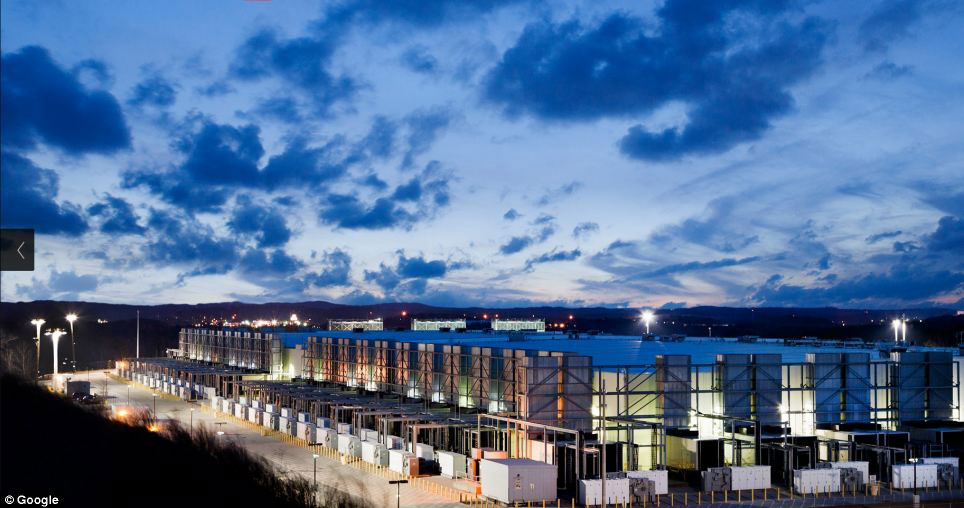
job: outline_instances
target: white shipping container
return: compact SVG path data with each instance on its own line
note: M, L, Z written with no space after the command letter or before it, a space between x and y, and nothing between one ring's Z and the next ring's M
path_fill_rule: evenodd
M316 421L316 426L320 428L331 429L332 427L332 423L330 419L328 418L322 417L318 417Z
M290 408L282 407L281 410L281 416L294 420L296 419L295 416L294 411Z
M892 481L894 488L914 488L915 478L916 480L917 488L934 487L937 485L937 476L938 464L914 464L892 465Z
M220 397L216 396L210 399L212 409L218 411L222 409L222 403L223 399Z
M366 441L361 441L362 459L368 463L384 466L388 466L388 454L384 452L380 452L379 449L383 450L387 450L381 443Z
M264 409L265 413L277 414L278 413L278 409L277 405L269 403L270 404L265 404L265 408Z
M293 435L297 432L297 428L296 423L289 419L280 415L278 418L278 431L289 435Z
M440 474L445 477L454 479L465 478L467 473L467 469L466 456L458 453L445 451L439 451L437 455L440 469Z
M251 403L251 407L256 409L263 410L262 402L259 400L252 400Z
M553 444L548 444L540 440L529 440L527 445L529 449L529 458L550 464L554 464L556 459L556 448Z
M731 467L731 490L749 490L771 488L770 473L770 466L738 466L736 467Z
M655 494L663 495L664 494L668 494L668 470L644 470L642 471L627 471L627 477L632 478L643 478L654 482Z
M479 464L481 483L482 495L508 504L516 502L556 501L557 467L553 465L527 459L482 459Z
M396 449L400 450L404 448L404 440L400 437L391 435L387 435L385 440L387 448L391 450Z
M311 422L311 418L309 413L305 412L299 412L298 415L298 421L301 422Z
M297 422L297 437L311 444L318 444L319 442L317 438L316 426L314 424L307 422Z
M859 470L861 475L861 482L866 484L869 480L869 462L865 461L841 461L837 462L832 462L831 465L832 469L853 468Z
M262 425L267 428L271 430L278 431L278 415L270 412L266 411L262 413Z
M606 494L607 504L624 504L629 502L630 492L630 481L627 477L618 479L606 479ZM602 492L602 480L598 479L591 480L580 480L579 487L579 499L582 504L588 506L603 505Z
M389 450L389 469L400 474L404 474L404 463L414 457L414 454L401 450L392 449L394 450Z
M228 414L232 414L234 410L234 401L230 399L222 399L222 412Z
M183 400L190 400L191 396L191 389L183 386L181 387L180 388L180 398Z
M247 406L248 404L248 398L245 396L241 396L239 397L239 401L238 403L243 406Z
M800 469L793 472L793 481L794 489L797 493L802 494L836 493L840 491L840 471L833 469Z
M247 407L240 403L234 405L234 414L236 418L243 419L245 418L246 414L245 414Z
M920 460L925 464L951 464L955 467L959 467L959 457L932 457L930 458L924 458Z
M369 441L378 442L378 435L376 431L369 429L359 429L359 436L362 441Z
M360 439L356 436L349 434L340 434L338 436L338 451L342 454L351 456L360 457L361 453Z
M432 446L424 443L415 443L414 449L413 451L412 446L410 442L410 450L419 458L428 461L434 461L434 450Z
M352 429L352 425L348 423L338 423L335 428L339 434L351 434Z
M326 428L317 428L318 437L319 443L328 448L337 449L338 443L338 437L337 433L334 429Z
M248 421L257 425L261 425L263 420L262 417L263 411L252 407L248 409Z

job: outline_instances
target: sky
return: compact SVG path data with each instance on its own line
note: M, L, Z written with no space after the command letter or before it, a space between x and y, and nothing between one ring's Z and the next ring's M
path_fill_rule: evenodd
M896 0L845 2L784 0L588 2L519 0L358 2L166 1L41 2L10 0L0 4L2 60L1 226L37 229L36 271L3 273L0 296L3 301L80 300L134 304L329 300L344 303L411 301L448 306L554 305L676 308L695 305L893 307L964 305L964 6L949 0Z

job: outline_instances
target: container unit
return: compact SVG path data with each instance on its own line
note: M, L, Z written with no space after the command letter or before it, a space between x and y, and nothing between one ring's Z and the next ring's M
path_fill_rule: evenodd
M289 419L294 420L296 420L296 416L294 412L291 408L283 407L280 410L282 416Z
M299 421L297 424L297 437L305 441L310 444L320 444L317 438L316 426L309 422Z
M551 464L555 464L556 460L556 446L552 444L539 440L527 440L526 444L528 448L528 458L534 460Z
M744 490L765 489L771 487L771 470L770 466L745 466L731 467L731 490Z
M210 401L212 409L219 411L222 409L223 400L220 396L216 396L212 398L211 397Z
M191 398L191 389L187 387L181 386L179 389L179 397L183 400L190 400Z
M361 440L356 436L348 434L338 434L338 449L339 453L350 456L361 457Z
M414 476L418 474L418 458L412 453L402 450L388 450L389 460L389 469L405 476Z
M921 462L925 464L951 464L955 467L959 467L959 457L930 457L928 458L922 458Z
M316 419L316 426L319 428L332 429L332 421L328 418L320 417Z
M279 413L279 406L275 404L270 403L266 403L264 407L264 411L268 413Z
M423 443L416 443L413 450L410 443L410 450L419 458L423 460L429 461L433 461L435 459L434 454L434 448L430 445Z
M388 435L385 439L385 443L387 448L391 450L392 449L404 449L404 440L398 436Z
M938 472L939 464L911 464L893 465L891 469L892 473L892 484L894 488L915 488L915 478L917 488L933 488L937 486L938 482Z
M465 478L467 474L467 460L466 456L455 452L439 451L437 454L441 475L448 478Z
M317 428L317 435L319 443L328 448L337 449L338 445L338 434L334 429L328 428Z
M259 425L262 425L263 421L263 414L264 414L263 410L254 408L248 408L248 418L249 422Z
M378 442L378 434L376 431L369 429L359 429L359 434L358 432L359 438L363 441L369 441Z
M233 414L234 410L234 406L235 404L233 400L229 399L222 399L222 405L221 409L223 413L229 414Z
M253 408L258 409L263 411L264 408L262 402L259 400L251 400L250 406Z
M362 460L368 463L387 467L389 458L386 447L380 443L367 441L360 441Z
M840 491L840 471L835 469L825 468L820 469L798 469L793 471L793 487L795 492L799 494L808 494L835 493Z
M282 416L278 416L278 431L290 435L294 435L296 431L296 424L289 419Z
M234 417L241 419L246 419L246 414L247 406L241 403L234 404Z
M625 475L629 478L641 478L649 480L654 483L654 494L661 495L668 493L668 470L644 470L642 471L627 471Z
M277 431L279 428L279 422L277 414L266 411L262 413L262 426L263 426L270 430Z
M484 459L479 462L482 496L509 504L519 502L556 501L557 467L528 459Z
M628 478L614 478L606 480L606 506L613 505L623 505L629 503L630 499L630 486L631 480ZM579 502L585 506L599 506L603 505L602 488L602 480L599 479L579 480Z
M508 451L501 451L490 449L482 449L482 459L508 459Z
M311 422L311 417L310 413L304 412L299 412L298 415L298 421L301 422Z
M829 466L833 469L851 468L856 469L859 473L858 485L861 486L869 480L869 462L865 461L839 461L835 462L831 462Z
M337 423L336 429L339 434L351 434L352 430L352 425L348 423Z

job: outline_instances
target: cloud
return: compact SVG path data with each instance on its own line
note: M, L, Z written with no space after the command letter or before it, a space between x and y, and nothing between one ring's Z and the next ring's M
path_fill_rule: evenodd
M328 33L296 38L282 38L274 29L264 28L252 35L237 49L230 66L230 75L238 80L251 82L273 77L299 91L311 101L317 115L327 116L334 104L352 99L360 86L354 79L345 74L335 75L329 68L333 54L339 43L340 33Z
M525 114L547 121L590 121L608 117L638 118L678 101L689 107L687 125L654 131L642 124L634 125L618 145L625 156L642 160L674 160L686 155L719 153L762 136L771 126L771 121L791 111L794 103L789 88L809 77L818 67L828 31L827 25L814 17L797 22L789 18L789 3L745 2L694 2L667 0L657 12L658 30L639 18L623 13L614 13L595 26L585 26L576 20L558 24L546 22L531 23L484 80L484 98L512 118Z
M189 269L188 273L192 275L223 273L229 272L237 263L241 246L235 238L219 237L211 227L181 213L167 210L152 209L147 224L151 238L142 246L144 259L158 267L165 266L176 266Z
M146 229L138 223L139 219L132 205L124 199L107 194L102 201L88 206L87 214L92 217L100 218L99 230L104 233L115 235L133 234L138 235L145 233Z
M557 250L553 250L530 259L526 261L525 270L530 271L533 269L534 265L555 262L577 260L583 253L578 249L574 249L570 251L561 250Z
M511 208L503 214L503 220L514 221L523 216L513 208Z
M165 108L174 104L177 96L177 85L168 80L159 73L154 73L136 84L132 89L130 97L127 102L131 105L136 107L145 106L152 106L160 108Z
M950 216L944 216L939 220L937 230L926 238L927 248L933 252L944 252L955 253L959 255L964 252L964 220L958 217Z
M386 296L393 294L408 294L419 295L424 293L427 288L428 279L443 278L450 270L466 268L470 265L461 262L449 263L443 260L427 260L422 256L406 257L403 251L397 251L398 259L394 267L381 263L378 271L364 271L364 279L369 282L373 282L386 292Z
M419 255L419 257L407 258L403 255L399 257L397 269L400 276L410 278L426 278L441 277L445 275L447 269L445 261L437 260L427 261Z
M333 29L339 25L346 25L352 22L364 25L374 25L388 23L403 24L420 28L436 28L449 22L470 21L477 21L479 16L511 4L521 3L521 0L490 0L471 2L452 0L385 2L378 0L360 0L360 1L336 3L325 13L323 28Z
M659 307L662 310L672 310L679 309L687 307L687 302L675 302L671 301L665 303Z
M288 227L284 215L277 209L256 204L250 196L243 195L238 197L235 207L227 223L228 228L236 235L250 237L256 241L258 247L277 247L282 246L290 240L292 233Z
M744 198L740 195L732 195L713 199L706 207L701 217L693 217L685 219L680 223L667 226L660 229L651 236L651 240L656 243L666 245L676 241L682 241L711 248L726 253L737 252L759 242L759 236L740 232L735 225L738 207Z
M583 238L588 236L599 231L600 228L598 223L592 222L583 222L574 227L571 235L575 238Z
M338 248L324 253L322 264L323 268L321 272L311 272L305 276L305 280L310 284L319 287L346 286L351 285L350 271L351 269L351 257L346 253Z
M499 247L500 252L505 255L510 255L521 251L528 247L534 243L534 239L529 236L514 236L507 242Z
M555 189L548 190L546 193L537 200L537 205L541 206L545 206L557 199L570 196L583 186L582 182L574 181L563 185Z
M96 290L100 283L97 276L89 274L79 275L72 271L59 272L55 268L50 274L46 282L38 281L36 278L32 279L32 284L28 286L17 284L16 292L34 300L58 300L77 301L81 293L89 293Z
M902 230L883 232L867 236L865 239L866 243L871 244L875 243L882 240L896 237L902 234Z
M94 153L110 154L130 147L130 133L120 106L114 96L104 90L88 90L75 75L66 71L54 62L47 50L37 46L27 46L14 53L3 53L2 60L3 71L0 75L0 95L3 105L3 114L0 120L3 147L7 149L31 149L41 142L71 155Z
M424 74L433 74L437 72L439 64L435 57L430 54L424 46L417 45L409 48L402 54L400 59L403 66L414 72Z
M397 133L398 127L397 123L390 120L386 116L379 115L374 118L369 131L363 139L356 145L356 154L363 154L372 159L385 159L391 156L395 150L395 140Z
M553 216L546 214L541 214L530 223L536 227L527 234L513 237L499 247L499 251L504 255L509 255L514 254L534 245L544 242L555 233L556 229Z
M416 157L426 152L444 129L448 127L455 117L452 111L445 108L436 108L425 110L420 110L407 115L404 121L408 129L407 142L407 149L403 156L402 169L414 167Z
M668 264L655 269L636 273L630 278L636 280L657 278L669 275L673 275L695 271L715 269L742 265L756 262L762 259L759 255L741 258L725 258L706 262L694 261L684 263Z
M4 150L0 159L0 220L4 227L34 228L40 234L61 234L69 236L78 236L87 231L89 227L80 207L68 202L58 203L55 199L59 191L59 177L55 171L38 167L29 159Z
M913 67L908 65L898 65L889 61L884 61L879 64L873 69L867 73L864 77L884 81L888 81L907 76L913 73Z
M910 241L906 242L896 241L893 245L894 252L903 253L915 251L921 249L918 245Z
M910 28L922 18L921 6L923 2L919 0L884 0L878 4L872 13L861 24L858 31L858 41L866 51L884 51L895 41L907 37L910 33Z
M303 262L289 255L281 249L276 249L268 253L263 249L250 249L239 259L238 268L241 272L260 278L283 276L291 275L305 266Z
M448 175L442 173L435 164L430 164L420 175L397 187L388 195L377 198L369 205L353 195L334 193L329 194L320 200L319 215L320 222L345 229L361 229L374 230L398 228L410 228L416 223L433 217L438 210L448 205L450 200L448 181Z

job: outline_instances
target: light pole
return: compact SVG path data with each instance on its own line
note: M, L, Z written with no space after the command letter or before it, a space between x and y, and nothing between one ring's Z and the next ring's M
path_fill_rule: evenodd
M314 454L312 455L313 459L313 486L316 493L317 493L317 460L320 456L318 454Z
M898 335L901 323L899 319L894 319L892 322L892 326L894 330L894 335L895 343L899 343L899 335Z
M650 324L654 318L654 315L652 311L647 310L642 313L641 318L645 325L646 329L646 334L649 335L650 333Z
M193 416L195 409L196 408L190 408L190 429L193 434Z
M153 415L155 419L157 418L156 403L158 394L156 393L152 393L153 399Z
M390 479L389 484L395 484L397 487L397 497L396 495L397 502L396 506L399 508L400 506L400 485L403 484L407 484L409 480L405 480L403 479L401 480L391 480Z
M56 376L58 373L58 343L61 336L66 333L61 330L57 329L55 330L49 331L44 335L50 336L52 340L53 346L53 374Z
M40 355L40 340L41 328L45 321L46 320L38 318L36 319L32 319L30 323L36 326L36 373L38 381L40 377L40 365L39 361Z
M73 371L76 371L77 362L76 361L76 354L74 334L74 323L78 317L75 313L71 313L66 315L66 319L70 326L70 330L72 351L71 356Z

